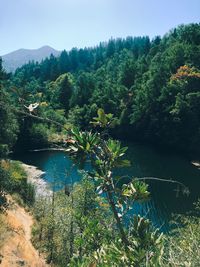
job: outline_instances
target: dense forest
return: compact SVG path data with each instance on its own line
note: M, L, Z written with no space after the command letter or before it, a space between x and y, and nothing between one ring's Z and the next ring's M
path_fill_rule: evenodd
M9 76L5 86L7 93L14 97L15 105L22 108L36 102L40 104L36 111L38 115L51 117L62 123L75 124L83 129L87 129L91 120L96 114L98 108L103 108L106 113L112 113L118 120L114 132L118 138L144 141L151 143L169 146L183 150L199 150L200 100L199 88L200 84L200 24L190 24L173 29L162 38L158 36L151 40L147 37L128 37L124 39L112 39L93 48L78 49L74 48L70 52L63 51L59 58L52 56L39 63L31 62L16 70L14 74ZM33 128L31 132L46 132L45 127L49 129L50 125L39 125L28 121L29 125L20 125L19 140L25 131L27 139L29 130Z
M131 207L132 202L143 201L149 197L148 186L142 181L136 179L124 185L116 186L116 180L122 177L115 177L113 170L118 167L129 166L129 161L123 158L127 148L121 146L120 142L111 138L143 142L163 146L187 152L196 153L200 152L200 24L180 25L162 37L158 36L152 39L146 36L111 39L92 48L78 49L74 48L68 52L64 50L59 57L50 56L41 62L30 62L12 73L5 73L0 60L0 172L0 209L6 208L6 193L20 193L24 205L30 206L37 222L33 230L33 242L38 249L47 256L47 262L56 266L178 266L176 262L191 262L197 265L199 254L195 261L192 252L199 241L199 237L189 244L183 244L180 237L188 237L198 229L199 223L195 216L189 219L189 225L185 233L179 230L174 239L164 239L161 233L154 229L150 221L135 215L132 222L128 227L124 215ZM93 170L85 171L83 181L64 191L54 192L46 199L35 199L34 188L27 183L26 176L18 164L5 160L11 151L18 152L35 148L49 147L54 145L67 146L67 151L74 162L82 171L86 160L90 161ZM189 218L181 218L181 223L187 225ZM186 254L188 246L192 249Z

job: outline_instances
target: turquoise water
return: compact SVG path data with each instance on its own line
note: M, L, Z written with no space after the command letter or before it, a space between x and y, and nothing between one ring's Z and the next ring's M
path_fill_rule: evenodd
M191 209L194 203L200 196L199 187L200 189L200 171L181 155L177 155L171 152L159 151L151 147L130 143L126 144L129 148L127 154L127 158L131 161L132 165L130 168L117 170L117 174L128 176L128 178L124 178L124 182L133 177L154 177L164 179L173 179L185 184L189 188L190 194L188 195L184 195L180 187L175 184L151 180L146 181L149 185L149 190L151 193L151 198L146 202L133 205L133 213L138 213L151 219L155 226L159 227L163 230L169 229L169 222L172 218L172 214L185 213ZM57 189L59 189L65 185L77 182L82 178L76 167L72 167L72 162L63 151L42 151L38 152L33 152L15 157L27 164L34 165L46 172L42 178Z

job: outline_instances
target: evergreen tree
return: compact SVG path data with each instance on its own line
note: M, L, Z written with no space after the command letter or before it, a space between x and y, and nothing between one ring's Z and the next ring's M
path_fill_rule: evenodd
M6 92L4 84L5 79L4 81L6 75L2 68L2 61L0 58L0 126L1 124L0 131L0 158L5 157L15 142L17 137L18 126L15 114L14 113L14 106L12 105L10 97L8 93Z

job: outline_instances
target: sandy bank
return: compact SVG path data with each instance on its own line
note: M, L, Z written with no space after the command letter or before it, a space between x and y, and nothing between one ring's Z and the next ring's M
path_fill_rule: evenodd
M51 190L49 188L47 183L42 179L42 175L46 172L44 172L36 167L31 165L29 165L22 163L22 167L23 167L27 174L27 176L28 182L32 183L35 187L36 191L36 196L50 196L51 194Z
M1 247L1 261L0 266L5 267L15 267L19 266L36 267L43 267L50 266L46 264L44 259L39 253L33 246L31 242L31 228L33 224L33 220L32 216L21 207L14 202L10 206L6 213L5 218L10 230L9 235L4 241L3 247Z

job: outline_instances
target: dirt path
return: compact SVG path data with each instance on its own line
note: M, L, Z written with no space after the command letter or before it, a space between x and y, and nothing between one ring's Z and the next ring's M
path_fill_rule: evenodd
M12 230L10 235L5 241L5 243L0 253L3 257L1 262L0 267L16 267L20 266L31 267L46 267L48 266L38 252L33 246L30 240L31 238L31 227L33 223L33 220L30 214L25 211L24 208L20 207L16 204L11 208L7 211L7 221L10 226Z

